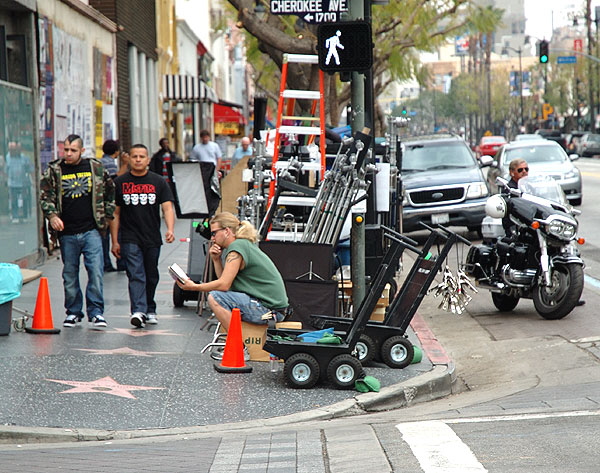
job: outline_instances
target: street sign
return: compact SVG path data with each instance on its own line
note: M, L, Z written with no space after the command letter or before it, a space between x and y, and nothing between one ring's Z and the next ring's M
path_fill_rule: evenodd
M554 110L553 106L547 103L544 103L542 106L542 114L543 120L547 120L554 112Z
M341 13L348 11L348 0L270 0L270 13L276 15L296 15L303 19L306 23L314 24L318 24L326 22L335 22L340 21Z
M557 59L557 64L572 64L577 63L577 58L574 54L573 56L558 56Z

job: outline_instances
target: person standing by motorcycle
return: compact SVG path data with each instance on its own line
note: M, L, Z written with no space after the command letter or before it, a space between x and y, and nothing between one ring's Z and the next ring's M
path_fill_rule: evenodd
M526 160L519 158L514 158L509 165L509 173L511 178L508 182L508 187L518 189L518 181L522 178L528 176L529 170L528 164ZM502 219L503 226L507 235L511 235L514 228L509 216ZM585 300L580 298L576 305L581 306L585 304Z
M509 173L511 177L508 183L508 187L518 189L518 181L523 177L528 176L529 169L528 164L525 160L520 158L516 158L511 161L509 165Z

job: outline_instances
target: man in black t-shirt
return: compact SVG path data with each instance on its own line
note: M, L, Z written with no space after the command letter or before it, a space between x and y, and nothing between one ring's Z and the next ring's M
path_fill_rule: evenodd
M135 144L130 151L130 171L115 179L116 193L114 219L111 226L112 252L117 258L124 257L129 284L128 286L130 299L131 315L130 321L132 325L142 328L147 324L156 324L156 303L154 299L156 288L159 280L158 263L162 242L161 233L161 208L164 215L166 227L165 240L169 243L174 242L174 227L175 219L173 207L173 195L166 181L161 176L147 170L150 160L147 147L142 144ZM119 228L122 233L118 239Z
M79 283L80 262L82 254L88 277L88 281L85 294L87 317L93 328L100 328L108 326L104 318L103 279L103 265L102 234L106 231L114 210L114 184L100 161L93 158L87 159L81 158L84 151L82 138L77 135L71 135L64 141L64 157L50 162L40 181L40 206L49 223L50 231L58 236L63 267L63 276L66 316L62 326L75 327L83 318L83 297Z

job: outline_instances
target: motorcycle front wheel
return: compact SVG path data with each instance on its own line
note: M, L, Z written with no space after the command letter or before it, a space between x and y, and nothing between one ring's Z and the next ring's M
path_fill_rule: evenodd
M582 293L584 282L584 274L582 265L573 263L573 264L556 265L552 271L552 284L550 287L538 285L534 288L532 296L536 311L544 318L548 320L555 320L563 318L570 313L577 304Z

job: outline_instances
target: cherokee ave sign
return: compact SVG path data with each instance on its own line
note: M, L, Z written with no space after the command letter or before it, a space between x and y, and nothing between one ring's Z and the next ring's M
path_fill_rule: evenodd
M276 15L296 15L302 18L305 22L314 24L326 22L334 22L339 21L340 13L348 11L348 0L271 0L270 5L270 13Z

